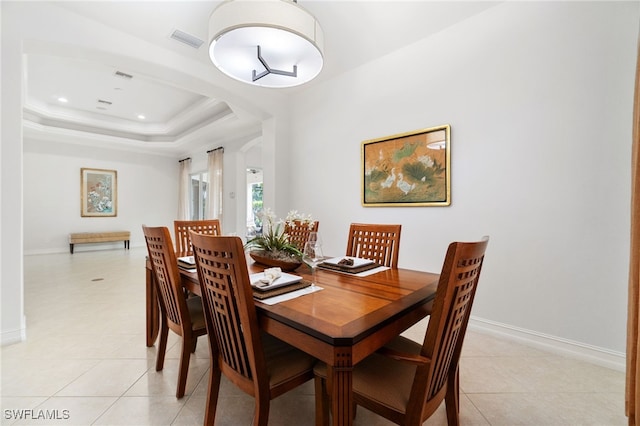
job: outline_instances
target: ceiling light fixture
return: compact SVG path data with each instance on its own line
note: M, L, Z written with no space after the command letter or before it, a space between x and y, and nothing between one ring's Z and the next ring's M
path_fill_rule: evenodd
M237 80L259 86L276 88L297 86L306 83L318 75L323 65L323 32L317 20L293 0L227 0L219 5L212 13L209 19L209 54L212 61L222 72Z

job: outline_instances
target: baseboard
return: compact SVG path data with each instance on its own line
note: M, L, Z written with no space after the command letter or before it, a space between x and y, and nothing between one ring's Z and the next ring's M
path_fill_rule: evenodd
M18 329L0 332L0 346L4 346L13 344L21 342L26 340L26 332L25 321L23 317L23 325L21 329Z
M557 354L578 359L615 370L624 372L626 368L626 358L625 353L618 352L562 338L512 326L472 316L469 322L469 329L479 332L493 335L505 339L516 341L525 345Z

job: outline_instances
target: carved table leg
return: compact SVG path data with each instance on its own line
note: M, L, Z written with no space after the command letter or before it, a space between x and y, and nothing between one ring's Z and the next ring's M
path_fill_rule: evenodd
M330 390L333 421L333 426L350 426L353 422L353 409L352 378L353 368L352 364L351 349L347 347L343 348L337 347L335 354L335 366L328 366L328 381L327 385Z

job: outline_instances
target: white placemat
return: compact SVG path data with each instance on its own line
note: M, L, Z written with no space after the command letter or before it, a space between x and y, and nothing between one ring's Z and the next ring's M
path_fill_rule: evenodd
M349 275L354 275L359 277L363 277L367 276L372 275L379 272L390 269L390 267L382 266L380 266L380 267L372 269L355 274L351 274L347 273Z
M268 305L273 305L278 303L296 298L304 295L313 293L318 291L323 290L323 288L312 284L312 285L304 288L287 293L280 295L257 301Z

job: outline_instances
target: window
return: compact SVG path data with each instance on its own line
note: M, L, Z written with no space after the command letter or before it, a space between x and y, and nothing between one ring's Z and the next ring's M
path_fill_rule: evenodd
M247 235L252 236L261 233L262 225L259 214L263 208L263 185L262 170L256 169L247 169Z
M191 174L190 196L191 204L190 208L191 214L191 220L201 220L205 219L206 209L208 197L208 172L201 172L199 173Z

